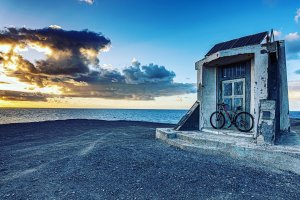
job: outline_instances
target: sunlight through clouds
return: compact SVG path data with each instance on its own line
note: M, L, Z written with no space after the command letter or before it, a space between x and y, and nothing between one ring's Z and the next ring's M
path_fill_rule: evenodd
M52 101L49 99L58 97L67 98L91 98L123 100L146 101L153 101L157 98L163 96L168 97L176 95L180 95L196 93L196 89L195 85L186 83L178 83L174 82L175 73L162 66L150 63L149 65L143 65L135 59L130 66L125 66L121 71L110 65L100 65L99 57L101 52L107 51L111 46L110 40L99 33L92 32L87 30L79 31L67 31L60 28L49 27L42 29L14 28L7 28L0 33L0 72L1 70L0 83L1 99L15 101ZM21 55L28 51L36 51L45 55L45 56L31 62Z

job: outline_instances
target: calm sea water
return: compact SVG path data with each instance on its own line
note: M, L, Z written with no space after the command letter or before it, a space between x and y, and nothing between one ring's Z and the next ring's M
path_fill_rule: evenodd
M54 120L77 119L87 119L110 120L119 120L142 121L168 123L176 124L187 111L188 110L152 110L148 109L143 110L133 109L0 109L0 124L18 123L27 122L33 122ZM300 112L290 112L290 118L300 118Z
M145 109L141 110L135 109L0 109L0 124L18 123L27 122L33 122L54 120L77 119L87 119L110 120L119 120L142 121L168 123L176 124L187 111L188 110L159 110Z
M290 118L300 119L300 111L290 111Z

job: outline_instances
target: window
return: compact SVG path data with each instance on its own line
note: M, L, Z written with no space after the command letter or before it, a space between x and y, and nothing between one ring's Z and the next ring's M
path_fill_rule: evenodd
M245 110L245 79L243 78L241 79L234 79L230 80L222 81L222 101L229 106L227 108L230 110L236 110L239 106L243 109L241 110Z
M237 77L241 77L245 76L245 63L239 63L232 65L228 66L224 66L222 69L222 77L225 78Z

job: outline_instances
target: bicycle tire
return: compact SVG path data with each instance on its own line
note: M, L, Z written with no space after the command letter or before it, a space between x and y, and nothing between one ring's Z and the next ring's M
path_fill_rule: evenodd
M223 113L216 111L217 112L213 112L210 117L210 122L211 126L215 129L220 129L224 127L225 123L225 115L224 117ZM212 123L213 119L213 117L216 113L216 116L218 113L219 117L221 117L223 119L221 125L217 127L218 126L216 126Z
M246 112L242 112L238 113L235 117L234 122L235 122L234 124L237 129L242 132L248 132L252 130L254 125L254 118L250 113ZM243 115L244 115L248 116L251 124L248 128L244 129L241 128L239 122L237 122L238 118Z

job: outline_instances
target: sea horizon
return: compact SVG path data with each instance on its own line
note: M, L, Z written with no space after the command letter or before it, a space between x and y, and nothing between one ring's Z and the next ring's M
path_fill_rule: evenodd
M101 109L120 110L186 110L186 111L190 109L179 109L181 108L176 109L160 108L81 108L75 107L59 108L51 108L43 107L39 108L35 107L1 107L0 109L98 109L102 110Z
M77 119L86 119L99 120L116 121L120 120L133 121L139 121L159 123L167 123L174 124L178 123L181 118L185 115L188 110L189 109L126 109L122 108L118 109L110 108L0 108L0 124L23 123L35 122L50 121L60 120ZM290 118L296 119L300 119L300 111L290 111Z

